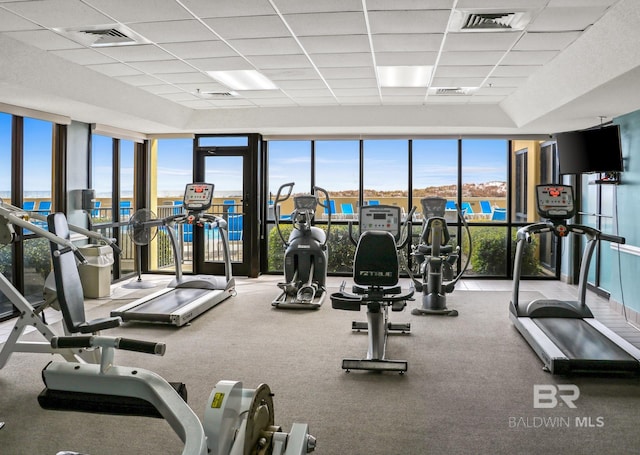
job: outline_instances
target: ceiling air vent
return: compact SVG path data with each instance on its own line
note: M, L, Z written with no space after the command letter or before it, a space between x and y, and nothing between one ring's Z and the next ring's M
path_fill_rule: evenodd
M428 90L432 95L441 96L461 96L470 95L474 88L466 87L433 87Z
M211 91L202 91L197 88L195 95L201 98L206 99L219 99L217 100L226 99L230 99L238 97L238 92L234 91L223 92Z
M120 24L116 25L89 26L68 28L58 28L53 30L62 35L79 43L89 47L108 47L141 44L147 44L151 42L132 30Z
M527 11L515 12L493 11L480 10L476 11L464 11L456 10L454 12L449 31L460 32L487 32L514 31L523 30L531 19L531 12Z

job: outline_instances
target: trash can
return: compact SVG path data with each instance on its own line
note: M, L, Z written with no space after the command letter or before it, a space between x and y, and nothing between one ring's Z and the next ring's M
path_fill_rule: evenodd
M110 294L111 276L112 266L114 262L113 251L110 246L96 245L89 245L78 248L80 252L86 259L87 263L78 266L84 296L88 298L95 298L108 297Z

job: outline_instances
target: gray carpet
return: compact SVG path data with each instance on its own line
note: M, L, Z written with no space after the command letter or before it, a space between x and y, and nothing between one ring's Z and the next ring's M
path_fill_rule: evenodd
M236 297L229 299L183 328L130 324L114 330L113 334L167 342L167 353L163 358L123 352L115 360L121 364L151 369L171 381L185 381L189 390L189 404L201 418L210 389L221 379L242 380L249 388L265 381L275 393L276 422L288 430L293 422L307 422L318 441L317 454L542 454L637 453L640 447L640 382L636 379L612 377L554 377L542 371L539 360L511 324L507 312L509 292L454 291L447 304L461 312L458 318L411 316L412 301L403 313L391 313L392 321L413 323L411 334L390 336L386 357L409 360L409 371L402 376L395 373L343 372L339 366L343 357L362 357L366 353L367 335L351 333L351 320L365 320L366 314L333 310L328 299L319 311L272 310L270 303L278 291L271 280L242 280ZM35 399L42 388L39 372L51 357L37 354L15 354L0 374L0 420L8 423L0 432L1 454L53 454L66 448L93 454L180 454L181 444L164 420L115 417L40 410ZM581 393L574 410L563 405L553 409L536 409L533 405L533 384L577 384ZM124 301L107 302L92 310L90 317L104 315ZM540 296L531 292L521 294L524 301Z

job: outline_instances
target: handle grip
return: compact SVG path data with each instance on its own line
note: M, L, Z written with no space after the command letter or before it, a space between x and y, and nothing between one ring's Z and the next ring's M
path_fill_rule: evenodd
M608 241L614 243L620 244L624 244L626 243L626 239L624 237L613 235L608 234L600 233L599 238L601 240Z
M51 345L53 349L70 348L109 347L113 348L162 356L166 351L166 344L159 342L153 342L117 337L91 336L64 336L62 337L53 337L51 340Z

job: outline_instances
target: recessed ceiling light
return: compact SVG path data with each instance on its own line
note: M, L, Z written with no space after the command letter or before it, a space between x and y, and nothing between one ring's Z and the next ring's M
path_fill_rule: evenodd
M208 71L207 74L216 80L234 90L275 90L279 88L269 79L262 74L255 70L234 70L230 71Z
M431 66L377 66L379 82L382 87L426 87L429 83L433 67Z

